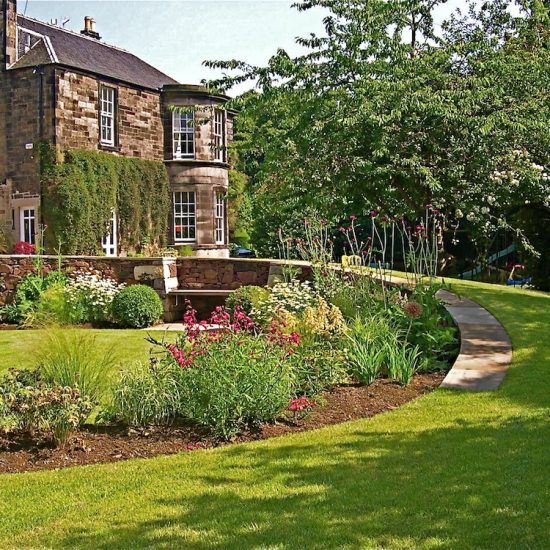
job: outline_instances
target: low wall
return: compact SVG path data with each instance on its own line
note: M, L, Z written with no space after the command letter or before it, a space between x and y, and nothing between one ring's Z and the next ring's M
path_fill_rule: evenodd
M62 271L66 273L83 272L96 274L102 277L108 277L129 285L143 283L139 276L146 275L149 283L159 294L164 301L167 320L179 319L183 305L168 294L171 289L207 289L211 290L226 289L233 290L245 285L266 286L274 276L280 276L282 267L285 262L278 260L261 259L217 258L122 258L68 256L61 259ZM10 302L19 283L26 275L37 271L36 256L0 255L0 306ZM42 256L44 274L57 269L59 260L57 256ZM307 263L295 262L302 270L300 278L310 278L310 269ZM200 298L196 298L198 307Z
M76 272L94 273L103 277L108 277L129 285L136 284L135 271L135 266L148 266L162 268L163 264L163 258L117 258L95 257L76 257L68 256L61 259L62 271L67 273ZM7 303L13 298L14 291L21 280L28 274L37 272L36 257L14 255L10 256L0 255L0 305ZM43 256L43 272L47 273L58 268L59 257L51 256Z
M267 285L272 261L268 260L189 258L178 258L176 262L179 288L184 289L235 289L245 285L254 285L263 286Z

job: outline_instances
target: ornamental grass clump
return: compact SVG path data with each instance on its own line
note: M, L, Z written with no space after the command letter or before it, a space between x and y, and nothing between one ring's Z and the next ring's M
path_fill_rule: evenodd
M408 385L419 366L422 355L419 347L407 343L402 332L394 327L387 316L378 314L366 319L356 318L347 331L348 349L347 355L349 360L352 374L361 382L368 385L373 383L380 376L384 374L404 385Z
M170 425L179 413L180 395L177 376L173 365L160 364L156 361L149 364L136 364L122 372L113 394L112 404L107 408L108 416L132 426L161 425Z
M53 329L48 332L37 353L38 369L44 380L48 383L65 387L78 387L80 393L94 403L98 403L106 396L111 385L113 372L117 361L115 352L113 348L101 351L98 345L96 336L84 330L74 329Z

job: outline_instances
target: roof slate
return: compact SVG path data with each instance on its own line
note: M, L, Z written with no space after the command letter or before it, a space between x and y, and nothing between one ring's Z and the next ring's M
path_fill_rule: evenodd
M154 89L159 89L168 84L178 84L175 80L155 68L129 52L106 44L98 40L18 14L18 26L40 34L49 38L59 64L93 73L142 87Z

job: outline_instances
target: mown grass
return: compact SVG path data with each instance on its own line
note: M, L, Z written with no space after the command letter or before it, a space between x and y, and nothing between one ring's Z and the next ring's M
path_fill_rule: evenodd
M409 548L442 549L493 548L550 548L550 456L548 445L550 438L550 295L466 282L453 282L454 289L478 300L502 320L514 343L514 362L500 391L489 393L463 393L441 389L390 413L321 430L267 441L146 460L57 471L0 476L0 548L50 547L123 548L253 548L260 549L315 548Z
M9 368L31 368L36 366L40 359L41 344L46 339L47 330L0 330L0 373ZM145 339L147 335L146 331L140 330L98 329L77 329L70 330L82 331L93 336L96 340L99 352L106 352L112 349L118 363L132 363L146 358L150 345Z

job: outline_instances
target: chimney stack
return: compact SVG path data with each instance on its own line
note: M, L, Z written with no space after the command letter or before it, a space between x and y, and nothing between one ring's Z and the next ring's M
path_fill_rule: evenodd
M2 0L0 4L1 8L0 13L0 70L4 70L17 61L16 43L17 39L17 0Z
M95 29L95 20L90 16L86 16L84 19L84 28L81 32L81 34L91 37L100 41L101 37Z

